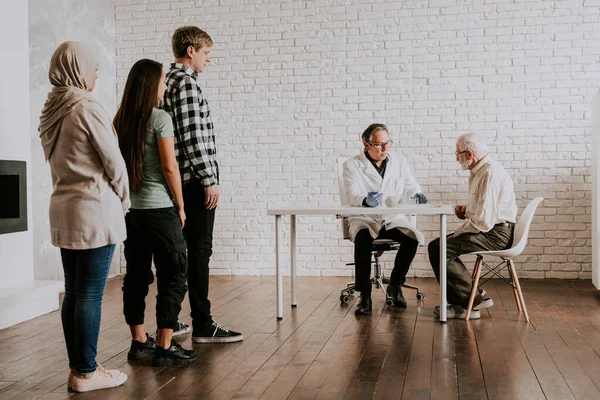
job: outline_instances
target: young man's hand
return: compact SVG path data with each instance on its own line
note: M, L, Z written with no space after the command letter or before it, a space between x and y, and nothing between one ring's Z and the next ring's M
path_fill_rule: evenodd
M178 212L179 217L182 230L184 228L186 217L185 212L183 208L178 208L177 212Z
M220 194L220 189L218 185L212 185L214 186L206 187L204 188L205 192L205 204L204 202L205 207L209 210L213 209L216 207L219 200Z

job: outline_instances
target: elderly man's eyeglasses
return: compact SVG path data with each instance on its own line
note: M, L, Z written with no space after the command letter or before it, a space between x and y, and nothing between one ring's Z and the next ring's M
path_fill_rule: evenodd
M460 152L455 152L455 155L457 158L462 154L468 151L469 150L465 150Z
M383 143L378 143L366 142L369 144L373 146L378 148L378 149L382 150L385 148L387 148L392 147L393 143L393 142L391 139L390 141Z

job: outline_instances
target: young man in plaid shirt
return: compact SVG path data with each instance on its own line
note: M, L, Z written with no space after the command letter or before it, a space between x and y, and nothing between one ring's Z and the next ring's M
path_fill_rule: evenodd
M177 29L172 36L172 47L175 59L167 75L167 90L164 97L164 110L170 114L173 120L176 143L176 153L183 183L184 208L187 217L184 229L188 250L188 282L193 332L192 341L198 343L212 343L235 342L244 339L241 334L224 328L212 319L208 297L209 281L209 263L212 252L212 241L215 212L220 197L219 180L219 171L216 155L215 139L209 106L197 82L198 74L203 72L211 60L212 40L208 34L195 26L185 26ZM181 323L183 332L190 329Z

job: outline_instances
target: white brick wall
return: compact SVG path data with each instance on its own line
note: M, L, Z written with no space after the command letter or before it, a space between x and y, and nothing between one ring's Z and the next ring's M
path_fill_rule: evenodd
M278 1L274 0L153 1L116 0L118 90L120 95L130 66L143 56L167 63L171 62L170 36L180 25L195 24L208 32L214 40L212 64L199 80L214 112L224 195L218 210L211 268L215 274L274 274L274 220L266 214L266 207L299 203L310 205L338 204L335 157L356 155L360 148L359 134L372 122L386 122L399 148L409 157L424 191L432 201L453 203L466 200L467 173L460 171L454 156L455 137L470 130L482 133L515 180L519 208L538 195L546 198L535 219L528 248L517 264L523 277L591 278L590 110L592 97L600 84L600 0L545 1L469 0ZM298 222L298 262L300 275L351 275L352 244L342 241L338 222L332 217L301 217ZM431 276L425 248L420 249L410 272L419 276ZM436 237L437 221L423 217L418 221L428 240ZM388 267L394 257L385 255Z

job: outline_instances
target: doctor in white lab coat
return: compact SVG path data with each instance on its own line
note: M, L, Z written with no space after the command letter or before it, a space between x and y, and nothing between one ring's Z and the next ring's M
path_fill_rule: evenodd
M344 164L344 182L345 192L341 194L343 204L360 207L392 207L400 203L427 203L426 198L411 172L406 160L402 155L389 153L392 143L387 126L383 124L372 124L362 133L363 149L360 154L347 160ZM374 239L392 239L402 244L395 257L394 267L387 290L388 297L392 298L393 306L406 308L406 301L403 296L401 288L419 244L423 244L423 235L405 215L391 215L389 216L354 216L348 218L350 235L355 244L355 278L356 290L362 292L356 310L356 315L370 315L372 307L371 298L371 254Z

